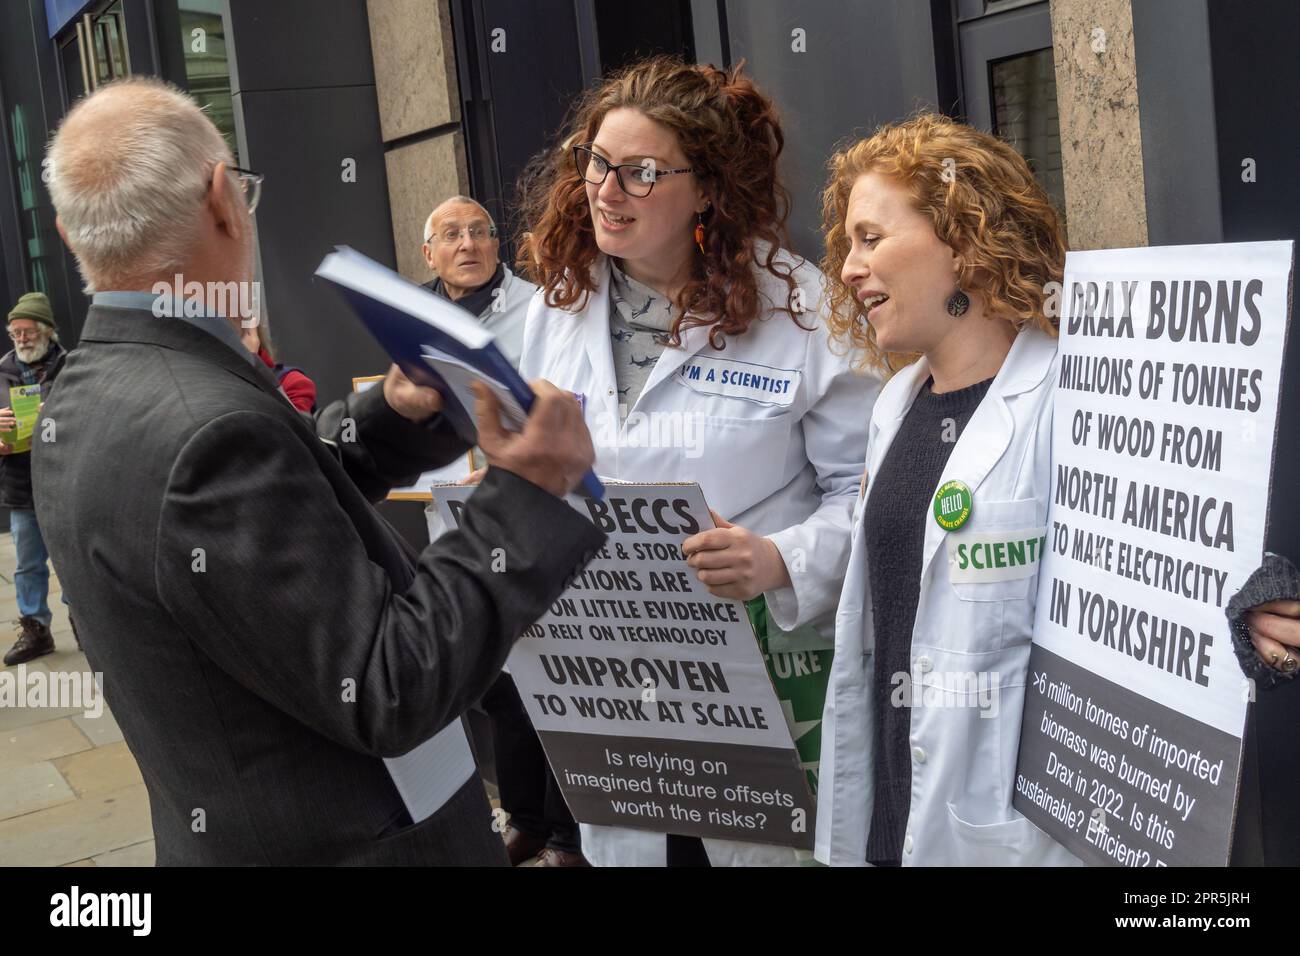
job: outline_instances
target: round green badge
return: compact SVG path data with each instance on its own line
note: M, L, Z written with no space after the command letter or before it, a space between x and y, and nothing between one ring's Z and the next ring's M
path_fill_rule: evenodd
M973 497L967 485L959 480L951 480L943 484L939 489L934 500L933 509L935 520L944 531L954 531L962 527L971 517L973 506Z

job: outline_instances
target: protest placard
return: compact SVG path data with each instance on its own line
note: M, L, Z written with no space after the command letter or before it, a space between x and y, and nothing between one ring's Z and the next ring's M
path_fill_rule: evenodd
M703 495L697 484L610 484L605 500L571 497L569 502L610 535L605 546L516 645L507 663L571 811L579 822L811 849L814 811L807 780L742 602L711 596L685 562L680 546L687 537L713 526ZM472 487L434 487L434 501L444 528L456 528Z
M1260 563L1267 522L1279 394L1290 307L1291 241L1069 253L1061 297L1060 357L1052 432L1052 483L1045 558L1041 567L1014 806L1085 861L1128 865L1226 864L1229 858L1245 716L1253 692L1234 656L1223 607Z

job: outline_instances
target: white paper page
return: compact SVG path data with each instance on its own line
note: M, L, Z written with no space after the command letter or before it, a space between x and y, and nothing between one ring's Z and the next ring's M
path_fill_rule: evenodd
M481 381L491 390L501 404L503 426L512 431L522 431L527 415L507 387L500 382L454 357L431 347L425 345L422 349L423 358L447 383L467 410L472 411L474 407L474 397L469 385L474 381Z
M476 768L470 745L461 720L457 719L431 738L399 758L385 758L385 764L414 822L418 823L437 812L471 777Z
M395 495L427 493L432 484L457 483L472 473L468 455L461 455L448 465L425 472L411 486L391 488L390 494ZM366 391L378 382L372 381L358 382L355 389L359 392Z

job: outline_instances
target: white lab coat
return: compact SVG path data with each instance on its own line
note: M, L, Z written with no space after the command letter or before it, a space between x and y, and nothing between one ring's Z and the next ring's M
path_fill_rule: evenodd
M508 266L503 265L504 278L492 299L479 316L484 325L494 335L497 346L512 364L518 364L522 350L524 327L528 309L537 287L534 283L515 275Z
M866 440L864 427L880 384L877 376L851 371L856 354L832 350L825 325L823 277L814 266L782 251L777 261L796 266L795 275L806 310L799 319L809 332L771 304L742 336L728 336L724 350L710 348L706 328L694 327L683 333L683 347L664 349L624 425L619 424L618 397L609 329L609 262L602 255L593 266L596 289L576 310L550 308L539 291L529 308L521 370L527 380L542 378L580 395L597 454L596 472L609 478L645 482L697 481L711 508L730 521L773 540L791 572L793 585L766 594L771 620L787 631L806 624L819 625L828 636L848 554L848 527L861 476ZM664 866L665 836L644 831L582 825L583 852L595 865ZM794 850L721 840L704 840L713 865L794 864ZM757 270L761 302L786 304L786 284L760 266Z
M1044 532L1048 505L1053 393L1057 364L1055 339L1037 329L1020 332L1002 367L954 447L937 487L950 480L964 481L973 495L972 515L963 527L946 534L927 510L920 591L910 653L912 784L902 859L903 865L1066 865L1080 862L1011 806L1038 577L1036 572L1013 580L952 583L947 539L993 532ZM835 650L823 719L815 857L823 863L863 866L872 813L874 752L872 702L873 627L863 523L865 494L854 509L852 551L837 615ZM930 374L924 357L896 374L884 387L873 411L866 463L871 482L917 393ZM958 688L958 693L940 699L950 706L925 706L926 685ZM975 683L963 685L957 675L987 673L984 708Z

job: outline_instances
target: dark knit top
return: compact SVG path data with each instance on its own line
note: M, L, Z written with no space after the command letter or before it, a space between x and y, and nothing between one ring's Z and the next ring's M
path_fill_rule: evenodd
M929 379L917 395L873 480L864 515L868 571L875 639L872 703L875 721L874 802L866 860L880 864L900 863L911 799L910 709L890 704L897 685L896 674L910 674L911 643L919 597L926 523L933 520L933 495L957 439L986 394L992 378L959 390L934 395Z

